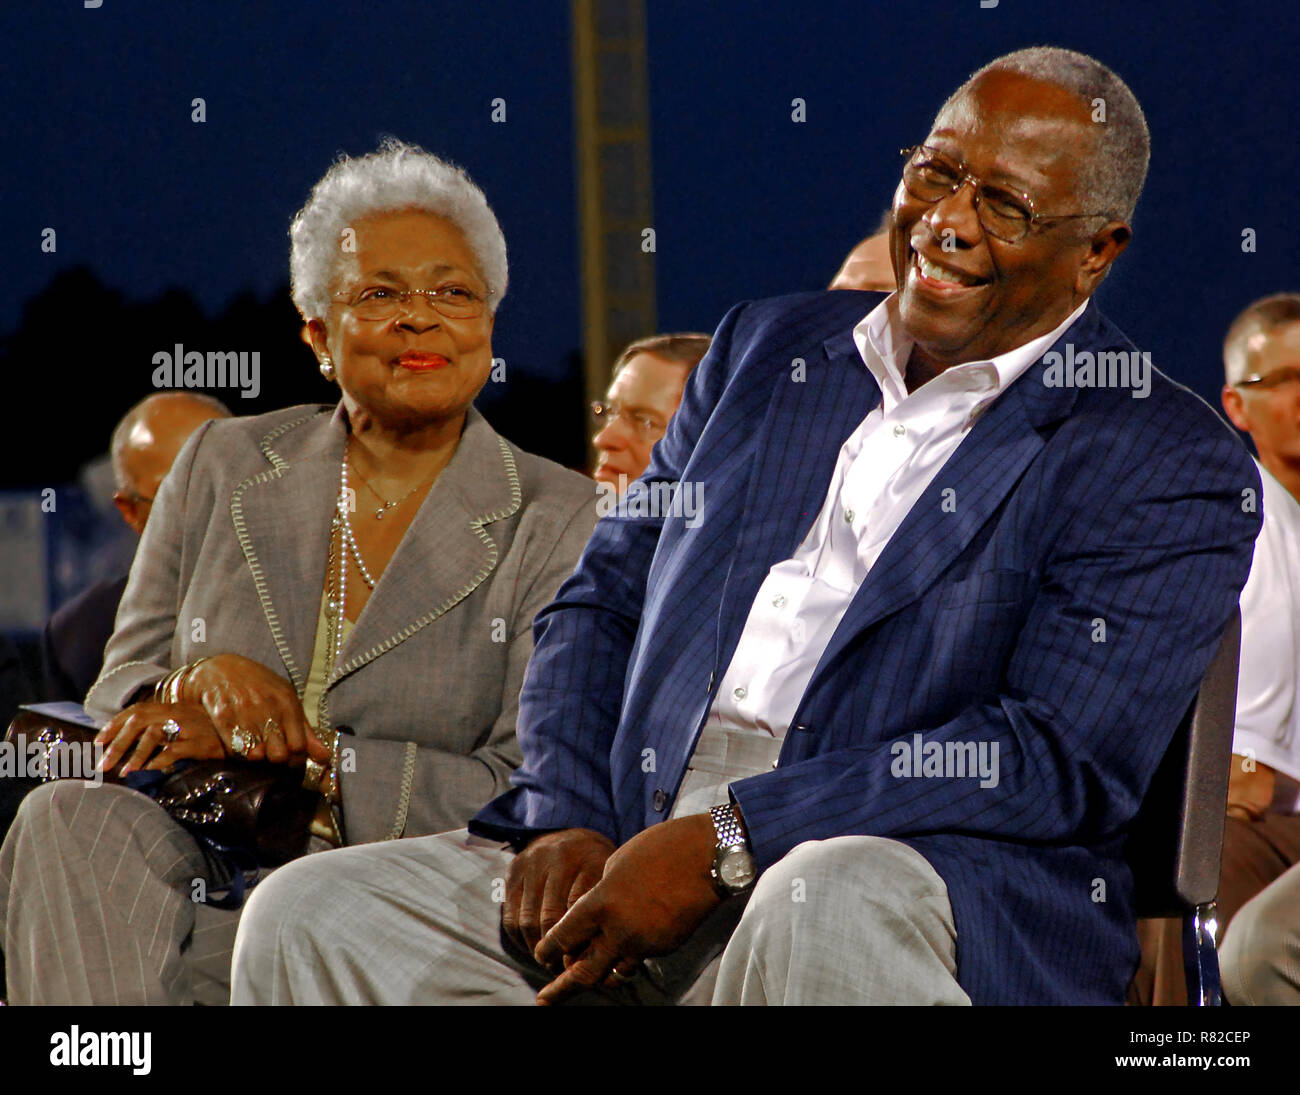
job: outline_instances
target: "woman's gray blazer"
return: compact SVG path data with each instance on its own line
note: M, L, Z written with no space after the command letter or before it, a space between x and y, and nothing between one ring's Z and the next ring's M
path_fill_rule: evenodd
M345 838L349 844L458 829L490 798L508 789L508 776L521 759L515 736L518 695L532 644L532 620L573 569L595 523L597 494L592 480L510 445L471 407L457 450L434 484L350 634L325 692L328 725L351 727L355 737L345 737L342 779ZM101 675L86 699L89 712L106 718L175 666L222 652L242 653L288 678L302 696L312 656L347 428L341 408L302 406L263 415L210 421L187 442L157 495L120 606Z

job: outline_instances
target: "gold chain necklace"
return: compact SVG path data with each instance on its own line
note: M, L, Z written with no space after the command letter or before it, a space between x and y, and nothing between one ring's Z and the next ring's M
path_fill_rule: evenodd
M353 464L352 469L360 480L383 505L375 512L375 520L381 520L387 511L393 509L409 498L427 484L423 480L400 498L394 501L388 501L377 490L360 472ZM348 463L346 446L344 460L346 475L346 467Z

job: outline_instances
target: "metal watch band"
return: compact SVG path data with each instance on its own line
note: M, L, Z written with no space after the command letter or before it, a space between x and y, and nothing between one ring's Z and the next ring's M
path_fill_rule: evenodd
M728 848L738 846L747 846L747 839L730 802L713 807L710 812L717 836L719 848Z

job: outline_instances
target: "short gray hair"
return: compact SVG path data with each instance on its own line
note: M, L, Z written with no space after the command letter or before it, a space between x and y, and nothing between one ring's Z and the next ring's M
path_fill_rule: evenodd
M504 235L482 191L461 168L414 145L386 137L377 151L360 157L340 156L314 187L310 197L290 226L292 299L305 320L323 317L329 306L331 284L341 256L340 241L343 231L359 220L380 213L415 208L446 218L460 229L479 264L479 273L489 287L488 306L493 313L505 295L509 276Z
M964 94L977 79L992 71L1009 71L1070 91L1092 111L1098 98L1104 103L1105 122L1097 124L1098 138L1092 156L1088 158L1078 180L1079 193L1089 212L1096 211L1130 222L1146 178L1150 156L1150 135L1144 114L1134 94L1118 75L1091 56L1061 47L1036 46L1002 55L978 70L943 104L940 114Z
M1235 318L1226 335L1223 348L1226 380L1230 384L1237 384L1251 371L1252 355L1257 346L1257 335L1269 336L1280 327L1300 321L1300 294L1283 292L1253 302Z

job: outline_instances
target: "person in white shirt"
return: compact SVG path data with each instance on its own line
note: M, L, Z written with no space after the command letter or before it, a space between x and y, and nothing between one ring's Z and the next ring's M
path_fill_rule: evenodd
M1225 343L1226 382L1222 402L1232 422L1254 439L1261 468L1263 525L1255 550L1251 573L1241 599L1243 631L1235 732L1219 901L1220 925L1224 926L1223 977L1225 993L1233 1004L1273 1003L1300 1004L1300 815L1300 525L1300 294L1278 294L1252 304L1232 324Z
M1032 365L1082 316L1089 303L1086 299L1052 330L1003 354L950 367L911 393L905 375L913 341L901 333L898 295L890 295L854 328L854 340L868 370L881 388L882 401L842 445L828 495L840 504L824 506L805 540L792 557L773 566L754 601L707 725L768 734L778 746L794 715L813 672L871 567L934 477L952 455L980 414Z

